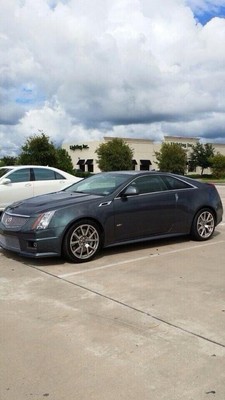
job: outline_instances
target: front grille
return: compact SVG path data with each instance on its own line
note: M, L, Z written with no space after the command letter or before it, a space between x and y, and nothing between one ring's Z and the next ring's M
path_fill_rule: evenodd
M5 212L2 217L1 223L7 228L20 228L25 225L25 224L29 218L28 216L24 216L16 215Z
M13 236L8 236L6 235L4 236L0 234L0 246L2 246L4 248L16 251L20 251L20 246L19 239L17 237Z

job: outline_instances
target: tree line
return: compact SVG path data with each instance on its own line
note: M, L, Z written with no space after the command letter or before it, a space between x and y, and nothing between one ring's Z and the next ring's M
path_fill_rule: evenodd
M156 163L160 171L182 174L189 172L195 171L198 166L201 170L201 175L203 175L205 169L210 168L213 175L217 178L225 177L225 156L215 151L212 145L208 143L204 144L198 143L192 146L189 156L185 149L178 143L162 143L160 151L155 152ZM77 174L69 154L65 149L55 147L53 143L45 133L42 132L38 135L34 135L29 137L21 148L21 152L17 157L5 156L0 161L0 166L15 165L44 165L53 166L72 174ZM98 167L102 171L132 170L133 151L124 139L117 138L113 138L109 142L100 144L96 150Z

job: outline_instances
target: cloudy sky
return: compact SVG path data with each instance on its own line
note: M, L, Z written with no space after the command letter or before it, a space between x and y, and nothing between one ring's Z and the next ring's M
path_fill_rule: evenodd
M225 0L6 0L0 0L0 157L17 154L27 138L42 131L48 135L55 145L59 145L63 142L74 144L84 143L91 140L99 140L104 136L144 138L160 141L164 135L171 135L191 137L198 136L204 141L225 143Z

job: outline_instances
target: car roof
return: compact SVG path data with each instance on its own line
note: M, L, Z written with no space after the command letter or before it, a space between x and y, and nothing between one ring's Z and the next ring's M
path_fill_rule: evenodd
M37 165L6 165L8 166L4 166L0 167L1 169L8 168L14 168L12 169L21 168L31 168L36 167L49 168L53 168L57 169L54 167L49 166Z
M136 175L155 174L173 175L177 175L169 172L155 171L150 171L130 170L125 170L123 171L116 171L100 172L100 174L118 174L132 175L136 176Z
M50 169L60 173L69 174L65 171L64 171L52 166L35 165L9 165L0 167L0 169L17 170L25 168L37 168Z

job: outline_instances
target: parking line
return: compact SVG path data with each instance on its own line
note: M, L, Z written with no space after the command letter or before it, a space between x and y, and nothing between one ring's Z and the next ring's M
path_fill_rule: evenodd
M138 261L146 260L150 258L168 255L177 253L189 250L191 250L215 245L225 243L225 240L221 240L223 241L218 241L209 243L209 242L202 244L197 245L183 248L179 249L173 250L159 254L159 253L152 254L142 257L130 259L123 261L110 264L98 267L91 269L85 269L78 271L65 274L58 275L59 278L64 278L76 275L100 270L119 266L125 264L132 263Z
M63 278L71 276L88 272L90 272L98 270L110 268L116 266L122 265L124 264L133 262L138 261L144 260L149 258L149 256L143 256L145 257L141 257L133 259L127 260L120 262L110 264L99 267L98 267L91 269L86 269L79 271L74 272L60 275L57 275L61 278Z

